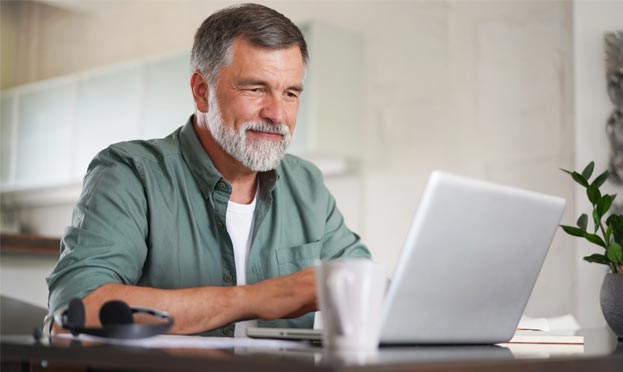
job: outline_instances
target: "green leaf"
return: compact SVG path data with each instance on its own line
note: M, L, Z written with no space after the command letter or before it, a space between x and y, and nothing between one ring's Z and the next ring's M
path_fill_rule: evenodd
M611 262L615 263L616 264L621 263L623 258L623 248L617 243L612 243L607 249L607 256Z
M582 235L590 242L603 247L606 248L606 245L602 238L595 234L585 233Z
M588 198L594 207L594 205L598 202L601 197L601 194L599 188L593 185L590 185L587 189L587 194Z
M583 237L585 232L580 229L576 227L565 225L560 225L560 226L567 234L578 237Z
M616 199L617 195L618 194L612 194L610 195L613 201Z
M601 216L598 215L598 211L596 207L593 210L592 217L593 215L594 229L595 234L598 230L600 222Z
M607 228L605 234L605 240L606 244L610 244L610 239L612 232L612 225L607 225Z
M613 226L613 230L615 231L619 231L623 233L623 215L619 215L613 214L607 218L606 223Z
M591 161L584 169L581 174L584 178L588 180L591 176L593 172L594 166L594 161Z
M607 179L609 175L608 171L605 171L594 180L591 185L593 185L597 187L600 187Z
M588 217L586 214L582 214L578 219L577 221L577 225L581 230L585 232L587 228L588 221Z
M613 231L619 233L619 234L623 234L623 215L618 215L612 214L607 218L606 222L608 225L612 225Z
M618 244L623 244L623 215L617 215L611 214L606 221L607 224L612 226L614 238L614 241L620 243Z
M588 262L595 263L610 265L610 261L609 260L605 255L597 254L591 254L593 255L583 257L584 260Z
M589 185L588 181L580 174L574 171L571 175L574 180L579 184L585 187L588 187Z
M559 168L560 170L570 175L572 175L573 172L562 168Z
M612 204L612 198L611 196L606 194L601 197L598 202L596 208L600 218L605 215L611 206Z

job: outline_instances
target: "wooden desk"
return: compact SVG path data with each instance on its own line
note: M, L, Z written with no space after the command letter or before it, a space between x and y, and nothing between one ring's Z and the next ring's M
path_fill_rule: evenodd
M294 349L279 350L225 349L152 349L127 347L105 344L84 345L78 342L51 345L48 341L35 342L32 336L3 336L1 342L2 371L21 370L87 370L176 371L293 371L297 372L316 371L498 371L510 372L519 371L587 371L591 370L619 372L623 371L623 344L614 345L614 350L608 347L577 355L555 356L549 358L535 357L517 358L506 348L495 346L462 346L446 347L424 346L381 348L376 356L341 355L325 352L320 348L311 346ZM590 349L589 345L597 340L585 337L585 346ZM48 367L42 369L42 361Z

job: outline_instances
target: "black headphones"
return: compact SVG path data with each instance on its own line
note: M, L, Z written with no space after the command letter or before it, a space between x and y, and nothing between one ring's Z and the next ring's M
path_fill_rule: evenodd
M99 318L103 328L88 328L84 326L85 318L85 311L83 302L79 298L75 298L70 301L69 305L58 310L54 315L54 321L63 328L71 331L74 336L81 334L86 334L100 337L113 338L136 339L145 338L164 333L170 329L174 323L173 317L166 312L144 307L130 307L124 302L116 300L107 302L100 308ZM156 318L160 321L155 324L135 324L133 317L134 314L146 314Z

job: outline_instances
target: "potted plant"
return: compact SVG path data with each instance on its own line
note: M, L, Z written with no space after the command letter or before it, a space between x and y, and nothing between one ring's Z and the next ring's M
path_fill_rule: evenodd
M600 188L608 178L608 171L604 172L591 181L595 162L590 162L581 173L561 169L570 175L574 181L583 187L592 206L592 228L589 229L589 215L581 214L574 226L561 225L562 229L570 235L583 238L600 247L600 251L584 257L586 261L608 266L610 272L605 276L600 293L600 302L603 314L608 324L618 337L620 342L623 338L623 215L611 214L606 218L607 214L617 195L602 194Z

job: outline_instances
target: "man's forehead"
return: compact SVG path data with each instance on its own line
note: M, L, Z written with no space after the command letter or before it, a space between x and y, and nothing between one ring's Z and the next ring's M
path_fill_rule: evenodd
M303 58L299 46L295 44L284 48L274 49L255 45L243 38L236 38L232 44L231 52L231 58L230 65L239 62L263 63L275 65L275 67L279 67L289 69L304 69Z
M290 47L279 49L272 49L254 45L248 41L243 39L236 39L232 44L230 52L230 60L228 64L222 68L219 74L222 77L228 76L234 79L236 84L248 84L251 80L260 84L279 85L283 85L287 88L294 88L302 91L302 82L304 74L304 65L300 49L296 44Z

